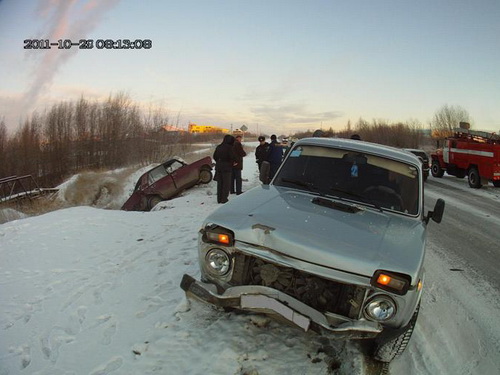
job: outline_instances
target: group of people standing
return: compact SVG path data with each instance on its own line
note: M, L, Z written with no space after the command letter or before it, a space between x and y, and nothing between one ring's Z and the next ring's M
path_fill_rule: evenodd
M240 135L234 136L228 134L224 136L222 143L217 146L213 155L213 158L216 162L214 179L217 181L217 203L226 203L230 193L238 195L242 193L242 180L243 158L246 154L241 143L242 138ZM281 164L283 156L283 145L278 143L276 135L272 135L270 143L266 142L265 136L258 136L259 144L256 149L255 154L259 170L260 171L263 162L266 161L270 163L270 170L269 177L271 180Z
M265 161L269 162L270 166L269 179L272 179L277 171L282 161L283 157L283 145L278 142L276 135L271 135L271 143L266 142L264 136L259 136L258 140L260 144L257 147L255 152L256 160L260 172L260 170L263 162Z
M226 203L228 200L229 193L238 195L242 193L242 180L243 158L246 154L241 143L242 138L240 135L234 136L228 134L224 136L222 143L217 146L213 155L213 159L216 161L215 174L215 179L217 182L217 203Z

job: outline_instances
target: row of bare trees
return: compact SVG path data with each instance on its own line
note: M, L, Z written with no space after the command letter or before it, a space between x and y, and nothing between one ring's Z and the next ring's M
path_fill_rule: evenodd
M170 117L161 109L150 109L145 115L140 109L126 94L120 93L110 97L104 102L90 101L82 97L77 102L62 102L51 107L42 114L35 113L12 135L8 135L4 121L0 121L0 178L9 176L30 174L45 186L53 186L59 183L66 177L84 169L117 168L134 164L159 162L171 156L177 144L191 144L193 135L186 132L164 132L164 125L172 125ZM429 140L421 123L415 120L404 122L391 123L381 120L368 121L360 119L353 127L349 121L345 129L336 132L331 128L323 132L325 136L347 138L355 133L361 136L362 140L403 148L422 148ZM445 105L436 112L433 119L429 125L433 133L445 134L458 125L459 121L470 121L469 115L463 108ZM312 135L312 131L293 134L293 137L300 138ZM213 139L214 135L197 135L197 140L206 140Z
M44 186L53 186L59 183L67 176L85 169L116 168L134 164L158 162L170 155L173 145L184 142L190 142L189 134L164 131L163 126L170 125L170 118L164 111L150 109L145 115L130 99L127 95L121 93L110 97L104 102L90 101L82 97L77 102L62 102L51 107L42 114L34 113L30 119L26 120L14 134L9 135L4 121L0 121L0 177L31 174Z
M322 132L323 136L328 137L349 138L354 134L359 135L362 140L401 148L420 148L427 140L423 126L417 121L411 121L403 123L391 123L381 120L374 120L370 122L360 118L357 123L353 127L349 121L345 129L339 131L335 131L331 128ZM312 130L307 132L297 133L292 137L300 138L313 135Z
M353 127L349 120L345 129L339 131L335 131L331 128L322 132L324 136L329 137L349 138L354 134L359 135L362 140L400 148L421 148L432 144L431 137L439 139L444 138L453 134L453 129L457 128L461 122L471 123L471 118L468 112L460 106L454 106L446 104L437 110L426 128L417 120L413 120L402 122L391 123L384 120L373 120L369 122L361 118L358 121ZM313 131L310 130L305 132L297 133L292 137L301 138L313 135Z

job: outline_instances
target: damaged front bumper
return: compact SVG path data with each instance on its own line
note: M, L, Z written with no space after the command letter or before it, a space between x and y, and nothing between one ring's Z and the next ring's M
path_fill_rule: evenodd
M255 285L247 286L237 286L231 287L220 293L215 284L200 282L185 273L180 285L188 297L193 297L207 303L220 307L226 307L277 316L306 331L311 330L321 333L328 333L347 338L369 338L374 337L382 331L381 324L365 320L350 320L334 314L325 314L278 290L268 287ZM338 322L332 325L332 321Z

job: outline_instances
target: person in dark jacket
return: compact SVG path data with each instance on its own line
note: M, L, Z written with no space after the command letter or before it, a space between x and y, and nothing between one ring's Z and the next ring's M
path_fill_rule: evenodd
M235 193L239 196L242 192L242 176L243 162L243 158L246 154L241 143L242 137L241 135L237 135L233 146L233 150L235 155L236 161L232 169L231 195Z
M259 172L262 164L265 160L266 162L268 152L269 144L269 143L265 141L265 137L264 136L260 136L258 137L259 145L256 149L255 151L256 163L257 161Z
M236 161L236 158L233 149L235 138L231 135L228 134L224 136L222 143L217 146L214 152L213 157L216 163L215 170L215 179L217 182L217 203L227 203L231 185L232 169Z
M270 164L270 168L269 179L272 179L277 171L282 161L283 155L283 145L277 142L277 137L273 134L271 137L271 142L268 149L267 160Z

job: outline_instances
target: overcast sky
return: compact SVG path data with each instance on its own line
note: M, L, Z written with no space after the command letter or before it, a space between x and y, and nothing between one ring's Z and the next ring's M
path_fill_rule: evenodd
M47 106L62 100L76 101L81 95L89 99L101 99L120 92L128 93L133 100L144 106L160 106L184 127L190 122L227 127L245 124L253 131L284 133L321 127L343 129L349 121L383 119L391 122L417 120L426 125L444 104L461 106L469 112L475 129L500 131L500 1L496 0L395 0L331 1L325 0L164 0L160 1L114 0L0 0L0 117L4 117L9 130L16 128L20 121L35 110L42 112ZM49 41L90 39L94 41L94 49L24 49L24 39L49 39ZM98 39L152 40L152 48L136 50L97 49L95 44Z

